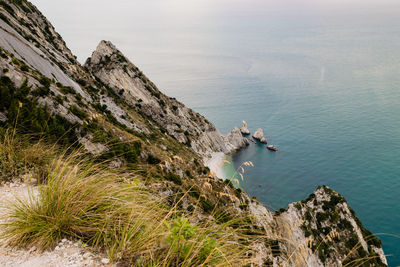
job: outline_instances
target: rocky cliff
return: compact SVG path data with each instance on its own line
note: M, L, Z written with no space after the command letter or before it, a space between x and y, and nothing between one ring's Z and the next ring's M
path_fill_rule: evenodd
M231 149L242 145L246 142L241 136L236 136L241 140L233 145L221 135L217 129L201 115L185 106L174 98L165 95L132 63L110 42L106 41L101 41L97 48L93 53L91 57L87 59L85 66L95 77L123 99L128 104L151 118L156 122L172 136L182 143L186 143L196 152L204 155L208 155L212 152L220 152L229 153Z
M287 241L283 248L287 254L293 254L299 256L304 257L310 266L357 266L357 264L366 264L369 266L386 266L387 262L381 246L381 241L377 238L369 231L363 227L360 221L341 195L326 186L320 186L307 199L300 202L290 204L287 210L283 210L277 213L276 219L279 225L284 225L290 230L283 233ZM359 260L365 258L372 260Z
M240 189L234 187L230 181L223 181L211 175L202 162L203 158L214 152L228 153L248 145L248 140L243 137L240 129L236 128L226 136L222 136L216 128L202 116L173 98L166 96L132 63L110 42L102 41L83 67L79 64L58 33L34 5L27 1L0 1L0 125L3 130L9 127L18 127L18 132L45 136L47 140L56 140L63 145L72 146L79 144L94 156L110 161L109 168L127 167L147 183L149 191L162 198L169 204L177 203L177 195L182 197L179 207L182 212L191 214L196 222L211 218L219 222L217 213L229 218L244 216L249 220L246 230L249 237L257 237L254 247L255 255L251 255L259 265L314 266L355 266L366 256L370 257L370 266L384 266L386 262L379 240L365 229L341 196L327 187L319 187L307 200L289 205L288 209L273 213Z

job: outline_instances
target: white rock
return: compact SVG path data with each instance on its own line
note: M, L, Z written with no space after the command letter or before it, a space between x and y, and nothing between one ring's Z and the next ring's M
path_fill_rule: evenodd
M247 123L243 120L242 125L240 129L240 132L245 135L249 135L250 133L250 132L247 127Z
M248 139L243 137L243 136L240 129L236 127L226 136L226 144L229 149L230 147L230 150L235 150L240 149L245 147L250 144L249 143Z
M105 258L104 257L101 261L101 263L106 264L110 263L109 262L109 259Z
M253 135L253 138L259 140L261 142L266 144L267 142L266 138L264 136L263 131L260 127Z

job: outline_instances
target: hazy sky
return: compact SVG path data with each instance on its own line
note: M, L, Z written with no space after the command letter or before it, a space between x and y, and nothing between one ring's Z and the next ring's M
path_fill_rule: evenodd
M106 0L31 0L52 23L82 63L95 48L100 40L105 39L113 41L117 46L126 51L131 47L128 52L128 57L137 58L133 51L139 52L143 53L146 47L151 48L164 45L162 40L169 37L161 35L178 34L193 31L192 38L196 38L196 30L202 25L201 29L212 31L219 27L222 31L229 30L230 21L234 18L236 26L238 21L242 20L245 28L248 17L254 17L271 16L272 21L274 14L287 14L288 19L306 20L310 16L320 19L322 24L334 12L336 17L342 15L347 19L361 13L367 17L365 21L399 13L399 1L395 0L283 0L276 1L262 0L118 0L111 1ZM199 42L204 42L198 34ZM209 28L205 27L208 23Z

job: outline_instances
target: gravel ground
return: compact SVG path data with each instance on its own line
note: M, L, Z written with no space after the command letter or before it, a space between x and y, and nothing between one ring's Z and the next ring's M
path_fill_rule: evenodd
M74 266L78 267L83 266L113 266L106 257L105 255L96 254L83 247L83 245L79 242L64 239L56 246L54 250L49 251L39 252L34 246L28 250L11 248L5 245L5 241L1 239L1 234L0 236L0 266L11 267L11 266L34 267L55 267ZM29 186L23 183L13 182L15 183L7 183L0 186L0 223L7 219L4 215L7 207L16 197L27 200L30 190L34 195L37 191L37 188Z

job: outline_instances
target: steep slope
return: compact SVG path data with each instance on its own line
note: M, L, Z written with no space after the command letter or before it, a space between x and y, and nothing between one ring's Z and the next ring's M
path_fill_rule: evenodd
M229 153L234 148L238 148L238 146L232 145L220 134L218 130L201 115L186 107L174 98L168 97L159 91L157 87L109 41L101 41L97 48L93 53L91 57L87 59L85 66L96 78L110 88L131 106L136 108L154 120L172 136L182 143L186 143L195 151L206 156L212 152L220 152ZM241 139L242 135L235 135Z
M30 3L26 1L1 1L0 5L1 11L0 32L2 37L0 40L2 48L6 49L15 56L19 60L23 59L27 65L37 70L47 77L56 79L59 82L66 86L70 86L84 95L80 87L70 76L77 76L83 73L81 68L61 37L54 28L42 14Z
M65 43L42 14L29 1L0 1L0 135L8 128L16 128L19 134L30 133L67 146L81 146L101 160L107 160L111 168L125 167L145 184L154 197L161 197L167 205L179 205L180 212L191 215L194 222L213 220L218 224L228 218L249 217L246 228L249 238L258 237L253 247L256 252L253 256L260 265L313 266L342 266L344 262L360 259L367 254L374 258L370 266L380 266L386 263L378 238L368 237L369 233L354 215L342 197L326 187L321 187L305 201L289 205L288 210L274 214L229 181L223 181L213 176L202 162L203 158L214 152L228 153L247 144L248 140L242 137L240 130L236 128L226 137L222 136L216 128L203 117L176 100L165 95L110 42L102 41L83 67L77 62ZM352 245L356 245L359 240L361 247L352 252Z
M288 255L299 251L299 247L308 248L300 252L306 257L308 262L312 262L311 266L344 266L348 265L363 266L364 263L369 266L386 266L387 262L382 247L381 241L365 228L342 196L326 186L319 186L307 199L300 202L290 204L288 209L277 213L276 219L279 225L286 225L290 231L286 231L283 235L287 240L286 244L283 248ZM361 260L368 257L369 261Z

